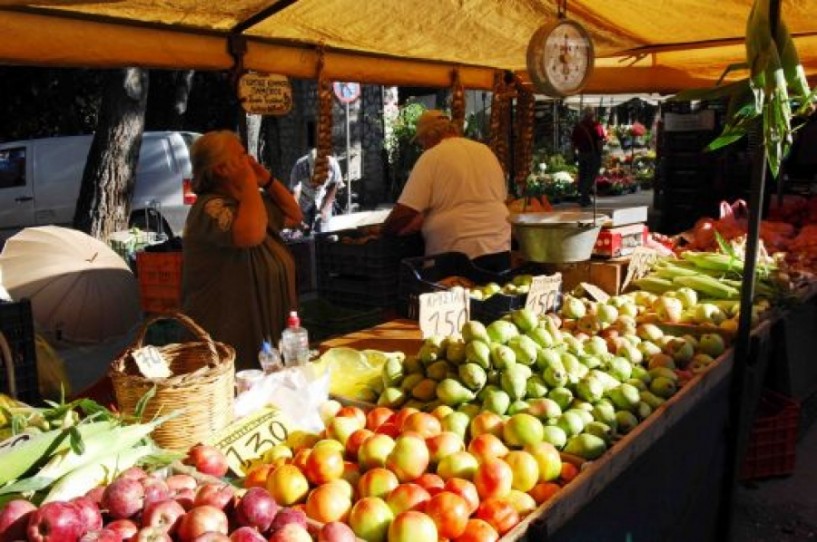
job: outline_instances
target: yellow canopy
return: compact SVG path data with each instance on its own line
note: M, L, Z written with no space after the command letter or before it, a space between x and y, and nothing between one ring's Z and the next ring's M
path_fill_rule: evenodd
M556 18L557 0L189 0L45 0L33 4L22 0L0 0L0 62L52 66L115 67L132 65L156 68L229 69L235 61L228 51L228 36L241 33L248 38L244 68L308 79L316 75L321 49L328 78L368 83L449 86L454 66L459 67L462 83L469 88L490 88L495 69L525 72L525 55L529 38L538 27ZM744 61L743 37L752 0L569 0L567 16L586 26L596 46L597 62L587 92L673 92L681 88L712 86L728 65ZM803 63L810 77L817 77L817 0L781 0L782 14L794 36ZM746 77L746 70L732 73L727 79Z

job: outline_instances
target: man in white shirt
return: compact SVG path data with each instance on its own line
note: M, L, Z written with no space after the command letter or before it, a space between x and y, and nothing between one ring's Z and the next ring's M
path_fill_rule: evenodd
M478 266L491 271L503 271L510 267L511 229L506 205L507 187L504 173L495 155L486 145L460 136L456 127L444 112L437 110L428 110L417 121L416 138L424 150L414 167L398 201L382 226L385 234L407 234L421 229L425 242L427 256L452 251L464 252Z

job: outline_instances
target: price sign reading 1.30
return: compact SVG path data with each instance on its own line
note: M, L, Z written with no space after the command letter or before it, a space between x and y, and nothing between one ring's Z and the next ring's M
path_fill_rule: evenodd
M260 457L270 448L287 440L289 432L289 425L283 415L278 409L267 407L232 424L210 439L207 443L214 446L223 452L227 458L230 469L239 476L246 475L246 469L252 460Z
M419 326L424 338L432 336L459 336L462 326L470 319L470 300L468 290L457 287L450 290L423 294L419 295Z
M548 312L557 310L561 302L561 295L562 277L561 273L556 273L552 275L542 275L533 277L526 301L526 307L532 311L538 316L541 316Z

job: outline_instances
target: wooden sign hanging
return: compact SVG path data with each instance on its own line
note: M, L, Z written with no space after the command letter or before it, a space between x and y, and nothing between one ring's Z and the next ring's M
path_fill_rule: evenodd
M286 76L274 74L246 73L241 76L238 82L238 98L244 110L250 114L281 116L288 114L291 110L293 105L292 89L289 81Z

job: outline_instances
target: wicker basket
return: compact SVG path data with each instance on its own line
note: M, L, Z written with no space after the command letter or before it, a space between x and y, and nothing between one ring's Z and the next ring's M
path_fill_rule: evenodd
M185 450L204 440L230 423L233 416L235 351L231 346L213 341L209 334L192 321L189 317L179 313L152 316L142 327L133 345L126 349L111 365L109 372L119 409L124 413L132 415L139 400L156 385L156 394L147 404L142 418L146 421L182 408L183 414L166 422L153 432L152 437L157 444L170 450ZM173 376L165 378L146 378L140 372L132 356L133 352L142 347L148 327L156 321L169 318L178 320L193 333L197 340L176 344L170 344L157 348L168 362Z

